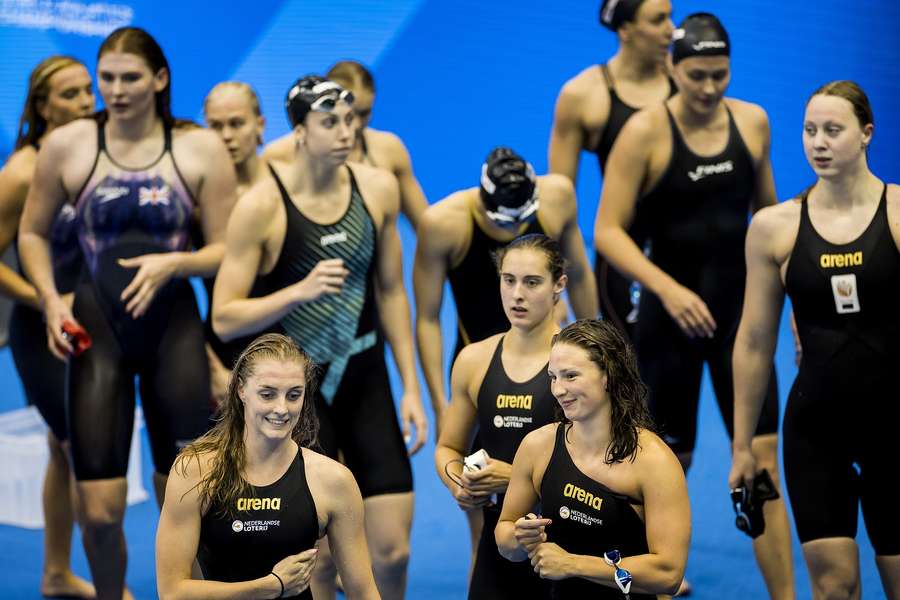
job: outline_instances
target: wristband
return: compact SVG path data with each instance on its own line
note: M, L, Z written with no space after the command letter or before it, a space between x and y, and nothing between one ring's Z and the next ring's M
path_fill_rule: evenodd
M622 559L621 553L617 550L612 550L603 553L604 562L610 566L615 568L615 573L614 578L617 585L625 596L626 600L629 598L630 587L633 579L629 571L619 566Z
M279 583L281 588L280 592L277 598L282 598L285 590L283 580L273 571L269 573L274 576L275 576Z

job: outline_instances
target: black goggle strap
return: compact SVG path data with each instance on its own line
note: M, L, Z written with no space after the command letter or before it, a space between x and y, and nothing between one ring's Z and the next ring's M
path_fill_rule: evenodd
M627 600L629 599L629 593L633 578L628 570L620 567L622 556L618 550L612 550L603 553L603 561L610 566L615 568L615 580L620 590Z
M455 474L451 473L448 468L450 464L457 463L461 464L465 467L464 461L458 459L454 459L447 462L444 466L444 470L446 475L459 486L463 487L462 480L458 478Z

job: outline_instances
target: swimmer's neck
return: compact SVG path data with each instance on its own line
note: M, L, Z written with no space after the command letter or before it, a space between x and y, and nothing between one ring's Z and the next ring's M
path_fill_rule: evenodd
M559 331L559 327L554 318L554 312L552 309L542 322L530 329L512 326L505 337L504 349L516 355L523 355L536 354L536 348L549 356L548 351L551 345L552 337Z
M248 189L254 185L263 175L262 166L262 161L258 154L254 154L245 161L235 165L239 188Z
M296 444L290 437L282 439L271 439L259 434L251 434L246 427L243 438L245 455L244 479L250 481L246 474L252 472L261 477L271 475L271 471L278 470L279 466L287 462L300 449L296 449Z
M699 113L693 110L684 102L681 94L678 94L668 101L668 105L677 122L684 127L692 129L702 129L711 125L726 114L725 97L722 98L713 112L706 114Z
M880 202L880 193L884 184L868 169L865 158L861 158L859 162L847 171L838 175L830 177L819 177L815 185L815 202L827 208L848 207L859 204L864 205L869 204L877 194Z
M163 124L162 119L160 119L154 109L143 114L138 115L131 119L119 119L115 118L110 114L106 123L107 136L129 142L138 142L155 134L157 131L162 129Z
M614 79L641 82L657 79L666 75L663 65L656 59L649 60L628 46L621 46L615 55L607 61L608 68L614 72Z
M335 164L326 160L319 160L312 157L302 148L298 148L293 162L295 191L314 195L323 195L336 191L342 184L343 180L341 176L346 163Z
M600 455L605 460L609 446L612 442L611 427L611 406L607 404L595 414L585 419L573 423L569 438L572 445L575 449L593 455Z

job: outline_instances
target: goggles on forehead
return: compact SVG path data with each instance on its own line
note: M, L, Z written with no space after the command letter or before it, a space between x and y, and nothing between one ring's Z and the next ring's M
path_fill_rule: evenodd
M339 102L345 102L348 104L353 104L353 93L349 90L330 90L312 101L309 105L309 110L315 112L332 112Z

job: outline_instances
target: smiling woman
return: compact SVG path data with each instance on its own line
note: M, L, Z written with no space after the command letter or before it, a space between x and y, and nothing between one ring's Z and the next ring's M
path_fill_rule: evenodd
M157 536L158 587L161 598L232 598L236 597L313 599L308 586L317 560L319 538L327 534L348 598L371 600L377 596L362 525L362 498L351 473L339 463L309 449L317 444L318 423L312 399L317 369L308 355L286 336L270 333L254 340L236 362L218 423L211 431L182 450L169 481ZM205 580L191 580L191 566L196 555Z
M673 594L683 579L690 534L690 512L685 479L675 455L652 431L646 403L646 389L638 375L634 353L616 327L605 321L581 320L569 325L553 338L548 367L551 390L563 412L560 423L545 426L527 435L516 454L503 508L495 533L500 552L511 561L527 561L542 578L552 580L550 598L620 598L622 592L634 600L655 598L657 594ZM529 512L539 503L544 515Z

